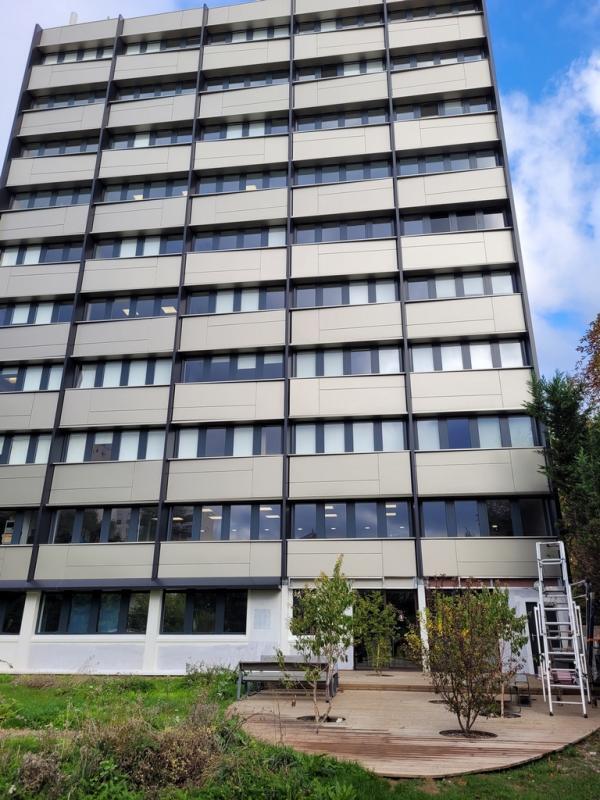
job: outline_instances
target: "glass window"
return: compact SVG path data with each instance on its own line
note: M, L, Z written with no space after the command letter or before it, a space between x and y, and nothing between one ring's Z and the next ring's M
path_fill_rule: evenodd
M501 212L484 212L483 216L484 218L484 229L488 230L493 229L505 228L507 224L504 213L500 211Z
M129 598L129 603L127 615L126 633L131 634L146 634L149 600L149 592L132 592Z
M350 371L352 375L367 374L371 374L371 350L368 349L350 350Z
M226 453L226 427L216 427L214 428L207 428L205 432L205 457L223 457Z
M342 286L337 285L335 286L324 286L322 290L322 306L335 306L343 304L343 291Z
M368 284L365 280L364 282L351 282L349 286L349 304L368 304L369 300Z
M423 535L427 537L447 537L448 533L446 513L446 503L443 501L424 501L422 505Z
M324 369L324 376L340 376L344 374L343 359L343 351L339 350L326 350L323 355Z
M379 372L383 374L391 374L401 372L400 361L400 352L398 348L394 347L381 347L379 350Z
M376 302L381 303L396 301L396 283L392 280L381 280L376 282Z
M64 509L56 512L54 523L54 529L53 542L58 544L69 543L72 541L76 515L75 509Z
M0 634L18 635L20 633L26 594L20 592L16 593L5 594L4 599L4 617Z
M493 365L491 347L489 343L484 343L482 344L471 344L470 347L471 369L491 369Z
M500 356L502 367L506 368L523 366L524 363L523 358L522 346L520 342L516 341L504 341L499 343Z
M83 511L81 534L81 542L86 543L97 543L100 541L103 515L103 509L99 508L88 508Z
M473 500L457 500L454 504L456 520L456 532L458 537L468 537L479 536L481 532L479 513L479 505L477 501Z
M464 449L472 447L469 420L466 418L450 418L447 420L448 446L451 449Z
M280 539L281 517L281 509L280 505L261 505L259 508L259 529L258 536L260 540L273 540Z
M433 348L429 345L419 345L417 346L413 346L412 352L413 372L427 372L434 371Z
M67 629L67 633L72 634L84 634L89 632L90 628L90 623L92 603L92 593L85 593L76 592L71 595L71 604Z
M169 634L184 633L185 621L186 597L186 592L165 592L164 596L163 607L162 633Z
M120 439L119 452L118 459L121 461L134 461L138 459L140 436L140 431L122 431Z
M514 292L512 276L510 272L495 272L491 274L492 294L509 294Z
M521 416L510 416L508 420L512 447L534 447L534 442L532 421L529 417Z
M382 433L382 445L383 451L390 452L396 452L404 449L404 424L400 421L385 420L381 423Z
M139 509L139 519L137 535L137 541L154 541L156 536L157 518L157 509L153 507L144 507Z
M429 299L429 282L426 280L412 280L407 282L408 292L408 299L412 301Z
M484 293L483 275L463 275L463 282L464 292L466 296L483 295Z
M330 504L326 503L324 507L324 529L326 538L341 538L346 537L347 533L346 514L346 503L340 503Z
M546 524L546 518L544 506L544 502L540 499L533 498L533 499L526 498L518 501L521 516L522 534L525 536L532 536L543 537L548 535Z
M59 631L61 613L62 597L60 594L43 594L42 609L40 617L39 628L39 633L55 633Z
M314 454L316 451L316 426L313 424L297 424L295 427L295 454Z
M312 377L316 376L316 353L308 351L309 352L298 352L296 355L296 377L300 378L307 377Z
M442 345L440 348L442 365L442 369L446 371L459 370L463 369L462 349L460 345Z
M215 633L216 625L217 603L217 593L210 591L201 591L193 593L192 633L197 634L211 634Z
M430 419L426 420L417 420L417 427L418 445L420 450L439 450L440 448L439 425L437 419Z
M513 536L513 531L511 508L511 502L507 499L495 499L486 501L490 536Z
M233 429L233 456L253 456L253 442L254 430L252 426L240 426Z
M324 453L341 453L345 452L345 427L343 423L325 423L323 427L324 429Z
M385 501L385 514L387 533L387 538L406 538L410 536L410 529L409 508L407 502L403 502Z
M121 601L121 594L118 592L103 592L100 597L100 603L97 627L97 632L107 634L118 633L119 629L119 621Z
M294 506L294 521L293 534L294 538L317 538L316 505L299 503Z
M132 509L127 507L120 508L116 507L111 509L110 514L108 537L108 542L123 542L127 541L131 521Z
M224 618L223 633L228 634L246 634L247 604L247 591L230 591L225 594L224 599Z
M379 535L378 528L378 523L377 504L374 502L356 502L354 505L355 521L355 534L357 538L375 538Z
M207 541L216 541L222 539L222 531L223 509L222 505L213 505L209 506L202 506L201 511L200 539Z
M474 212L460 212L456 214L457 224L457 230L477 230L477 214Z
M193 523L193 506L174 506L171 511L171 523L170 538L174 541L183 541L192 539Z
M456 297L456 282L454 277L438 277L435 282L435 293L437 299L453 298Z
M483 449L492 449L502 447L499 417L481 417L477 420L479 439L479 446Z
M260 453L263 455L280 454L282 451L282 426L278 424L276 425L264 425L261 429L261 442Z
M353 444L353 452L373 452L375 448L374 441L374 429L373 422L369 421L363 422L355 422L352 424Z
M229 540L249 540L251 535L251 505L232 505L230 509L230 521Z

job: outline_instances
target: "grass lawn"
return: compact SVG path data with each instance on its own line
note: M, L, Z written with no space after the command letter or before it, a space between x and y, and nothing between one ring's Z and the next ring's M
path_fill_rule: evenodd
M167 800L420 800L435 797L445 800L598 800L600 796L600 734L559 754L511 771L435 781L385 781L354 765L323 757L309 756L252 740L222 713L235 695L235 678L230 672L218 671L171 678L0 676L0 796L1 800Z

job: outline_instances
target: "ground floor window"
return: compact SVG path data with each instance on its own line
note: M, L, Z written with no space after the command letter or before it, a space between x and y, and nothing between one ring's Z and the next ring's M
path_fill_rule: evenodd
M26 595L25 592L0 592L0 634L9 635L18 635L20 632Z
M38 624L38 634L146 634L149 599L149 592L109 591L43 593Z
M247 600L247 590L226 591L199 590L197 591L168 591L164 593L161 633L168 634L185 634L208 635L222 634L229 635L246 634Z

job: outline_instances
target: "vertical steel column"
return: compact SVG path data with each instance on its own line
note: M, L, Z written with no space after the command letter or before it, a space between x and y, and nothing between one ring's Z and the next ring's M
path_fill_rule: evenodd
M403 368L405 377L405 397L407 412L407 440L410 464L412 492L412 526L415 544L417 578L423 578L423 570L421 546L421 530L418 497L418 480L416 462L416 453L410 370L410 355L408 343L408 331L406 315L406 287L404 279L398 194L398 177L393 96L392 85L391 58L389 41L388 12L387 1L383 1L384 40L388 99L389 131L392 161L392 171L396 241L402 333Z
M292 244L293 228L292 224L293 208L293 180L294 176L293 161L294 92L295 20L295 0L290 0L289 35L289 73L287 183L286 255L285 300L285 312L283 374L284 386L283 449L282 499L281 512L281 580L287 579L287 541L291 533L291 507L289 501L289 471L290 465L291 431L289 420L290 402L291 354L290 348L292 329L292 286L291 282L292 260Z
M61 457L64 440L60 427L66 389L72 387L75 368L73 356L78 324L83 318L85 301L81 293L84 275L86 259L91 256L93 243L91 235L99 186L98 180L104 143L106 139L116 62L119 54L124 21L123 16L118 16L112 56L107 81L103 112L99 134L99 139L91 187L90 200L82 244L82 250L73 301L73 310L68 335L63 369L50 445L48 462L42 492L40 507L38 513L34 541L28 574L28 582L34 581L40 544L47 540L50 526L50 510L46 507L49 501L56 461Z
M157 526L153 556L152 573L152 581L158 580L161 544L168 536L168 516L166 503L169 475L169 459L173 458L175 453L175 432L173 425L174 398L176 385L181 377L181 360L179 352L183 316L186 310L185 279L187 256L191 249L192 233L190 225L195 184L194 166L201 100L202 72L208 9L207 5L203 5L203 12L195 91L194 116L192 122L192 140L190 148L190 160L188 169L186 206L182 239L182 251L177 300L176 325L172 355L171 378L169 389L162 468L157 517Z

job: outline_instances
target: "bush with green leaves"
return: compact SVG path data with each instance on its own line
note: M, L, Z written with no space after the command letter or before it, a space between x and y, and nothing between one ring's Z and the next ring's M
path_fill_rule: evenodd
M370 666L379 674L391 664L393 641L398 629L398 613L392 604L386 603L382 591L364 593L355 593L353 608L353 626L354 642L363 644L366 650Z

